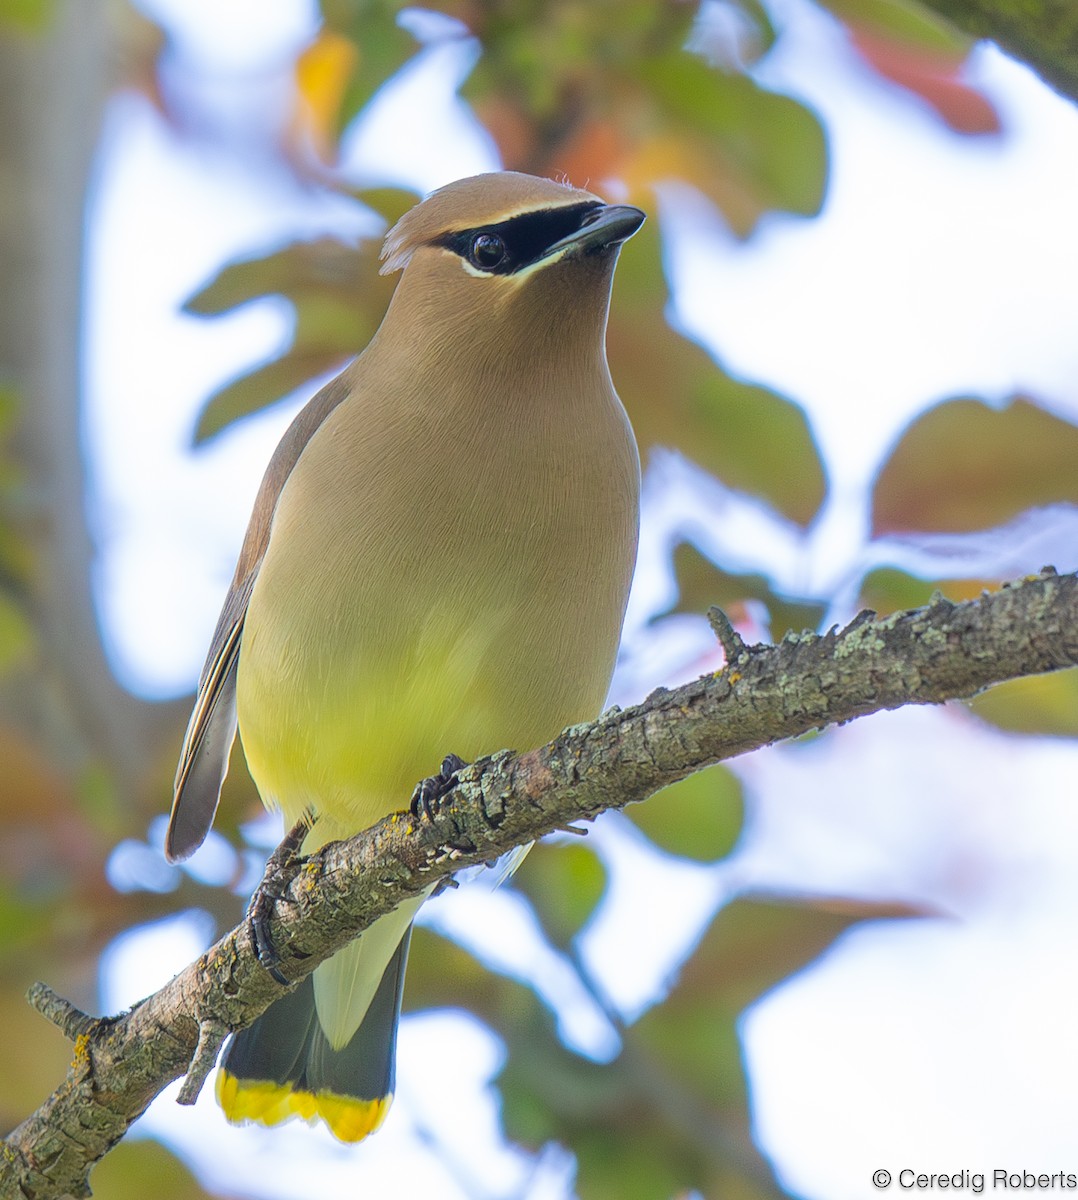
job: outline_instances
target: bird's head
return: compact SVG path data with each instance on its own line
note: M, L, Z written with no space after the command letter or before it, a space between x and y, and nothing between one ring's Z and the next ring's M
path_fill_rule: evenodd
M636 232L645 218L641 210L625 205L609 205L592 193L550 180L511 171L467 177L441 188L402 217L385 238L382 272L405 271L397 293L407 296L411 312L417 304L426 320L438 324L464 322L478 315L491 325L505 323L532 330L559 327L566 321L593 328L601 335L605 325L611 280L619 246Z

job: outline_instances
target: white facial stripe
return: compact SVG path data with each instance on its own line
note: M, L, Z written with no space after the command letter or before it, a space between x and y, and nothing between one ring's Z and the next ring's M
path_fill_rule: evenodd
M535 272L561 260L569 251L573 249L573 245L562 246L556 253L543 256L512 273L511 278L520 282Z
M559 249L556 253L544 256L525 266L508 274L480 270L465 258L447 249L446 252L457 258L466 272L476 278L495 279L518 286L535 272L561 260L574 246L568 245Z
M481 270L477 268L469 261L465 258L446 248L445 252L457 258L466 272L476 278L494 278L493 273Z

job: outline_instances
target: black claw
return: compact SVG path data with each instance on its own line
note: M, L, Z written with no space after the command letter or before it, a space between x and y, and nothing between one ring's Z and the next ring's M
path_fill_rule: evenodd
M275 981L287 987L292 983L279 969L281 960L270 934L269 924L274 904L284 896L282 884L286 885L299 860L299 849L309 828L309 821L301 820L287 834L268 859L263 878L253 894L247 913L250 923L252 944L259 962Z
M448 795L456 785L455 773L466 765L465 761L455 754L449 754L443 760L438 774L423 780L415 787L410 803L410 810L413 816L420 818L425 817L428 821L433 820L437 804Z

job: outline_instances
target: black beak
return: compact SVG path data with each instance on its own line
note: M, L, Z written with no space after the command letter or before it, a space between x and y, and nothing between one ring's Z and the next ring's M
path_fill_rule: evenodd
M604 205L586 213L579 229L557 241L549 247L543 257L547 258L567 252L582 254L596 252L626 241L638 231L646 218L642 211L630 205Z

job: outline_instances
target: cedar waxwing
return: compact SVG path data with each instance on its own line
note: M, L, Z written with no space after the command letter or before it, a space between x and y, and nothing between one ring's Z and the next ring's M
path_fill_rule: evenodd
M383 272L404 270L385 317L366 350L310 401L289 426L265 474L204 669L181 754L165 852L183 860L200 845L212 823L237 726L251 775L267 808L282 810L289 825L313 813L304 851L356 833L403 806L418 780L431 776L450 752L471 758L506 747L531 748L600 713L612 674L635 559L638 523L639 459L631 428L610 380L604 345L610 289L619 246L641 226L644 213L553 181L498 172L451 183L409 211L385 238ZM380 1126L392 1098L396 1033L411 924L424 896L386 915L228 1042L216 1089L227 1118L274 1124L292 1115L322 1119L341 1141L357 1141Z

